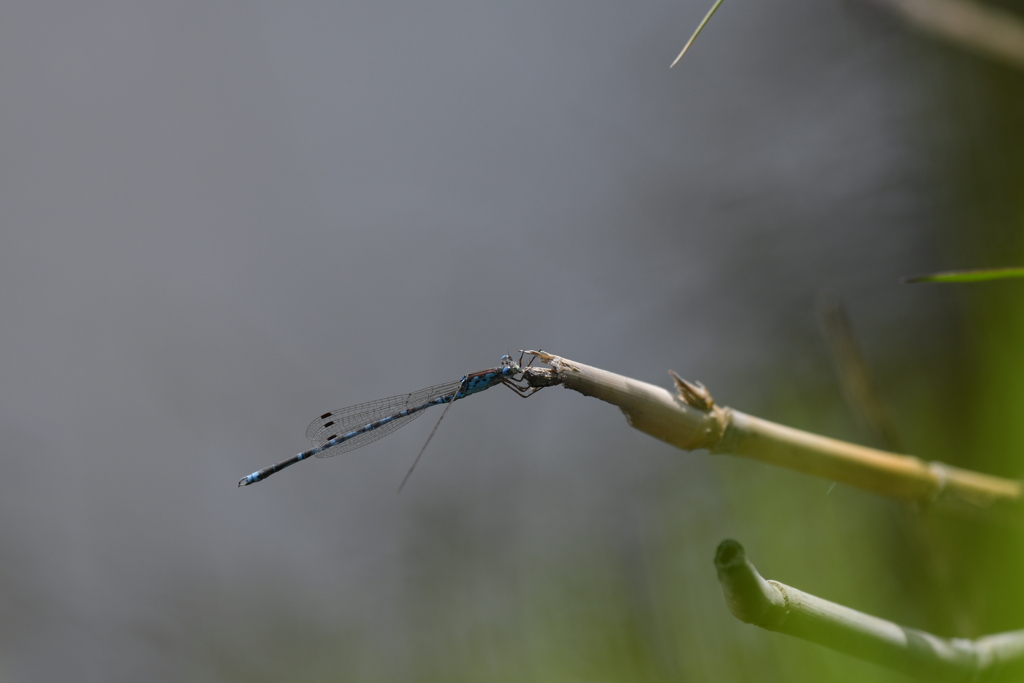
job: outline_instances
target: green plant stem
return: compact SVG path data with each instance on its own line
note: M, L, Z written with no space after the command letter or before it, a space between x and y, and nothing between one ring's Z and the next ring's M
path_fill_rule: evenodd
M787 634L929 681L983 681L990 683L1007 680L1018 680L1024 670L1024 630L990 635L974 640L941 638L930 633L906 627L823 599L778 582L765 580L746 556L742 545L733 540L725 540L719 546L714 560L724 598L731 612L740 620L769 630Z

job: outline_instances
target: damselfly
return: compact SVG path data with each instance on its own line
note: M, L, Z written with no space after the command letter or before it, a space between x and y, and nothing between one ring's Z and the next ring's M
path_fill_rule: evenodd
M289 459L262 469L241 479L237 486L245 486L264 480L272 474L310 457L326 458L357 449L381 438L419 417L425 409L437 405L448 404L402 483L404 485L430 440L453 402L500 384L507 386L520 396L527 397L540 389L525 382L522 366L505 354L499 366L467 375L460 380L438 385L407 394L372 401L325 413L313 421L306 430L306 435L311 441L313 447Z

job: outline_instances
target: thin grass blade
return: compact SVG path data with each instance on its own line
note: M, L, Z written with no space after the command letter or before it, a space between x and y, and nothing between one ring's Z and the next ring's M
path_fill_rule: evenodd
M696 38L708 22L711 17L716 11L721 4L723 0L717 0L701 22L680 53L670 66L670 68L674 67L681 59L693 43Z
M902 278L900 283L907 284L932 283L961 283L986 281L1024 277L1024 268L1013 267L1011 268L1000 268L954 271L942 272L911 277Z

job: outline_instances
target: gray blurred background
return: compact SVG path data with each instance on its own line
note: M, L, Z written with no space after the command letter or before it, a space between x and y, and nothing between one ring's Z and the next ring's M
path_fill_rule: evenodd
M924 415L906 441L915 453L955 461L956 437L926 425L942 422L944 392L957 382L972 300L946 290L899 287L898 276L997 261L948 221L962 152L988 145L985 72L1019 86L1013 75L915 36L880 10L851 0L728 1L677 67L667 69L710 3L377 2L208 3L6 2L0 14L0 427L4 471L0 479L0 681L451 680L902 680L881 670L737 623L723 606L711 560L719 540L737 537L766 575L917 627L968 636L987 627L916 592L926 552L907 540L914 514L877 497L752 463L679 451L631 430L613 407L552 387L525 401L500 388L453 406L402 495L395 491L437 414L357 452L295 467L251 488L236 489L238 478L305 449L305 425L323 411L457 379L521 348L538 348L668 387L668 368L707 384L719 403L839 437L865 441L841 401L814 312L822 292L842 299L891 404ZM975 83L972 107L957 89Z

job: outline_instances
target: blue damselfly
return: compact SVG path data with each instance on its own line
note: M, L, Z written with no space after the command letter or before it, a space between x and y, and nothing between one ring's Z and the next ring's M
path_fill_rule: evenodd
M306 430L306 435L311 441L313 447L289 459L262 469L241 479L237 486L246 486L264 480L272 474L310 457L326 458L357 449L381 438L419 417L425 409L437 405L448 404L438 421L438 426L453 402L500 384L507 386L520 396L526 397L540 389L524 381L524 367L505 354L499 366L467 375L460 380L430 387L414 392L368 402L325 413L313 421ZM437 429L436 424L402 483L402 487Z

